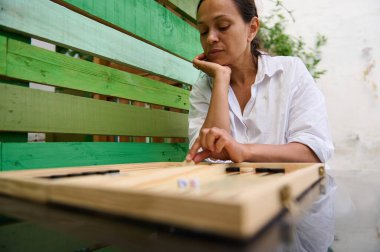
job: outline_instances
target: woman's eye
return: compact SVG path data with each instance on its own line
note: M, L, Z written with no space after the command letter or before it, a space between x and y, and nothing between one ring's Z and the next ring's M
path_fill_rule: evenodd
M225 31L231 26L228 25L226 26L221 26L220 25L219 30L224 31Z
M200 35L204 36L205 35L209 32L205 31L200 31Z

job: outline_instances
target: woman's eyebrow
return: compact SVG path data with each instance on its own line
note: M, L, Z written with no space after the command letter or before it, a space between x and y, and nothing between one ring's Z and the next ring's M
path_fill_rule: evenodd
M222 14L218 15L211 20L216 20L224 17L228 17L229 16L225 14ZM203 24L205 22L200 21L196 23L198 24L197 25Z

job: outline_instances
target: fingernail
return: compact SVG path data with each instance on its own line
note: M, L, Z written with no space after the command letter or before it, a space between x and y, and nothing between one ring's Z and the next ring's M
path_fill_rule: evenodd
M188 161L191 161L191 155L189 154L188 153L185 159Z

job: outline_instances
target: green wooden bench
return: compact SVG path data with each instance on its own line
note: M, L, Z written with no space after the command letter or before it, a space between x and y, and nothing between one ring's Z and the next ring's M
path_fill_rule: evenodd
M193 27L196 0L157 1L151 0L109 0L105 1L85 0L0 0L0 171L39 168L164 161L182 161L188 149L187 134L188 129L187 114L189 107L189 88L197 79L199 72L192 67L191 59L202 51L197 30ZM102 60L118 65L119 69L72 57L31 45L30 38L34 38ZM28 132L46 133L47 141L42 143L32 143L27 140ZM29 88L30 81L56 87L56 93ZM114 142L94 141L95 136L112 136ZM92 99L95 94L112 98L107 100Z
M187 114L189 107L189 88L197 79L199 72L192 67L191 59L201 51L196 30L192 24L197 0L156 1L152 0L109 0L105 1L85 0L0 0L0 171L28 169L125 163L171 161L182 161L188 149L187 133L188 129ZM86 243L73 237L51 232L27 222L15 222L0 216L0 250L31 251L87 251ZM94 59L92 62L68 56L64 54L31 45L31 38L51 43L62 49L75 51ZM28 135L31 131L46 134L46 142L28 142ZM30 88L30 83L44 84L55 87L55 93ZM106 100L92 99L98 95L107 96Z

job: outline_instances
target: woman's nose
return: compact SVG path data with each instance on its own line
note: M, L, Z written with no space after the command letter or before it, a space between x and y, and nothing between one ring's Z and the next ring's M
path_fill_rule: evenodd
M218 41L218 36L217 32L213 31L209 31L207 39L207 43L210 44L212 44Z

